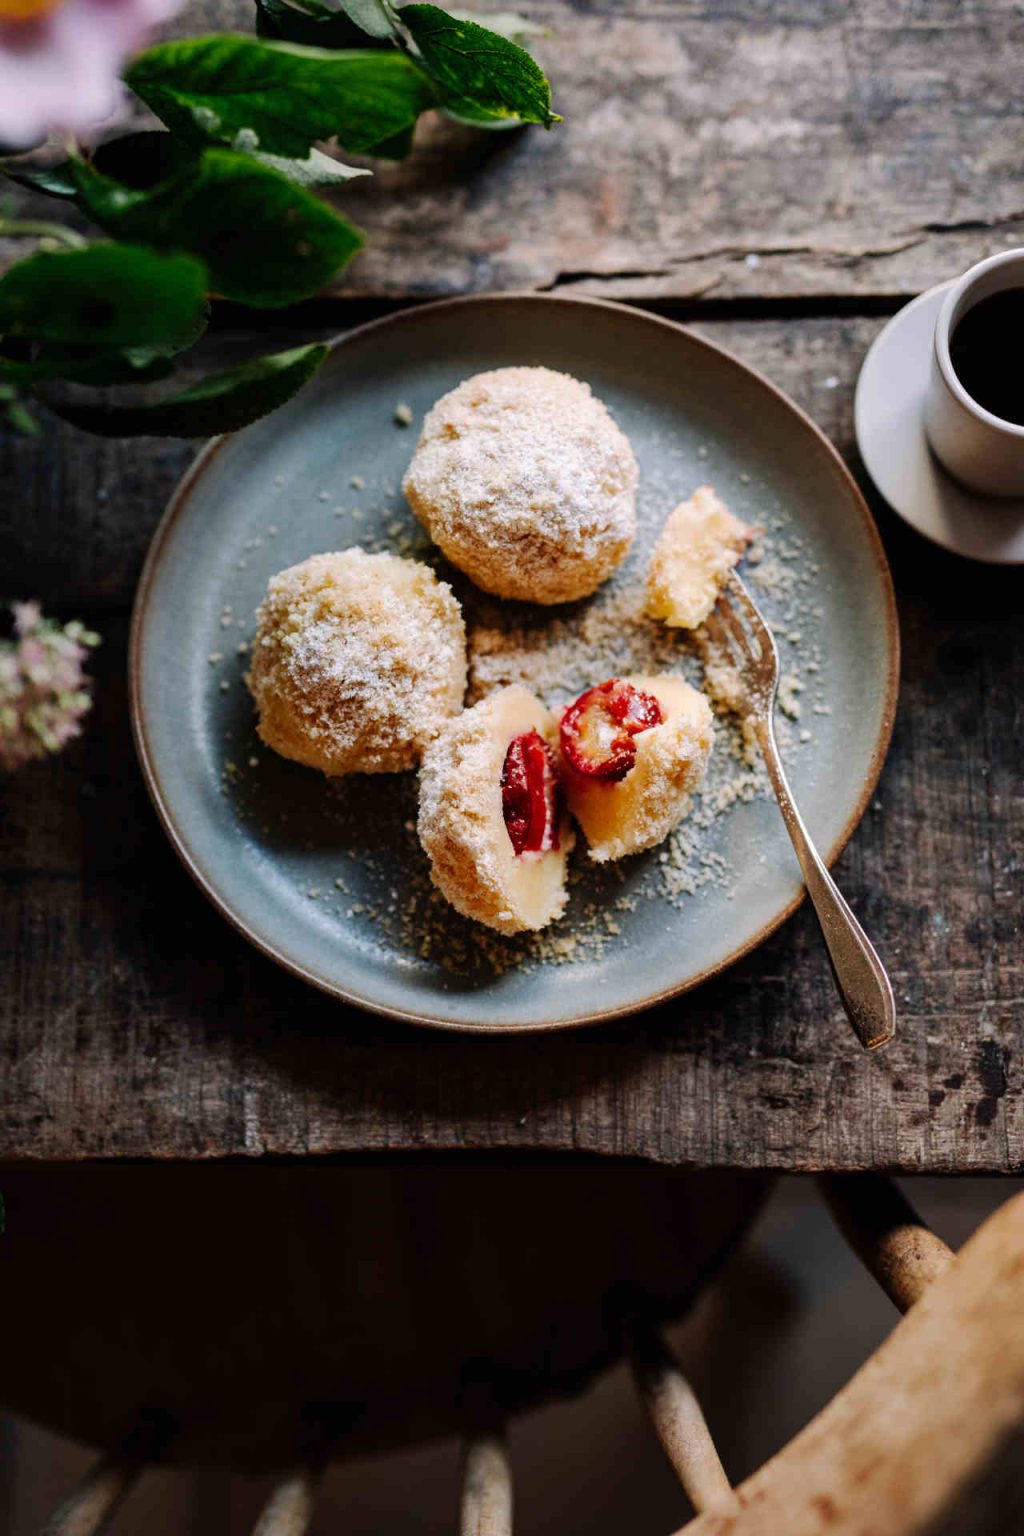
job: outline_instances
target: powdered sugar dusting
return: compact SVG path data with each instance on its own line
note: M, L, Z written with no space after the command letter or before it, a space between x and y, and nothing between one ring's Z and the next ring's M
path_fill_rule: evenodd
M257 616L258 626L249 684L260 713L259 732L265 742L284 755L329 773L397 771L411 767L444 718L460 709L465 679L464 627L459 607L448 587L427 568L386 554L369 555L355 548L314 556L272 577Z
M507 368L471 377L439 400L426 416L420 440L402 486L414 511L448 558L485 590L501 596L543 603L570 601L590 593L620 564L634 535L638 470L629 442L587 384L545 368Z

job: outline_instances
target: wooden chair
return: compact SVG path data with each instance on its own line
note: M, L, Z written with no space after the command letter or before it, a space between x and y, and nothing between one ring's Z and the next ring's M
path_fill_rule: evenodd
M836 1176L821 1181L826 1199L846 1238L905 1318L830 1404L767 1464L735 1489L729 1484L696 1399L660 1333L634 1295L620 1320L621 1342L655 1431L698 1515L684 1529L687 1536L1018 1536L1024 1528L1024 1194L1007 1202L955 1256L923 1225L894 1186L875 1176ZM468 1402L475 1423L465 1442L459 1536L512 1536L512 1475L499 1422L482 1387ZM104 1459L50 1521L46 1536L95 1536L147 1462L137 1445ZM252 1536L301 1536L308 1528L326 1453L321 1451L280 1478Z

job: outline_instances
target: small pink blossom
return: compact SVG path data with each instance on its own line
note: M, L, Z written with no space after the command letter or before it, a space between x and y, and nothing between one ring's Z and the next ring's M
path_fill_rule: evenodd
M100 637L76 621L61 626L43 618L38 602L13 603L14 639L0 641L0 770L9 771L59 750L81 732L81 722L91 706L91 684L83 668L88 649L98 644Z
M179 0L0 0L0 144L13 148L29 148L53 133L78 135L110 117L119 105L123 90L118 77L124 57L145 43L153 28L169 18L179 8Z
M39 627L42 618L41 605L35 601L29 601L19 602L15 601L11 604L15 633L20 637L26 636Z

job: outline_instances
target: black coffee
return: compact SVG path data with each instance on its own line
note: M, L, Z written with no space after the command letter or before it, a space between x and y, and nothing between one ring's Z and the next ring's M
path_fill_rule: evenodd
M998 292L983 299L965 314L955 327L950 342L950 355L954 371L966 391L979 405L1000 418L1024 426L1024 286Z

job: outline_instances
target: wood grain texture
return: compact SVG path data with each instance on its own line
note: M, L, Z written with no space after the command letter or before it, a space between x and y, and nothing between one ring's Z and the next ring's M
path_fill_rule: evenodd
M358 1013L316 994L260 957L209 908L177 863L151 812L130 747L123 681L128 605L146 541L189 448L143 441L106 446L48 424L45 445L7 441L0 464L4 582L96 617L104 632L96 709L84 740L61 759L0 783L0 1052L0 1155L9 1158L304 1156L375 1150L527 1149L633 1157L680 1165L940 1171L1024 1171L1024 949L1020 926L1024 800L1018 760L1024 656L1017 572L971 567L926 544L882 508L878 512L896 583L904 645L902 693L893 746L876 799L839 866L838 879L891 968L899 1007L899 1040L875 1059L864 1058L842 1017L812 917L804 910L758 952L697 993L634 1020L546 1038L477 1040L415 1030ZM876 319L706 322L698 329L759 367L807 407L852 460L851 389Z
M345 203L371 233L370 247L343 282L350 291L431 294L504 287L573 290L631 299L905 294L929 286L992 250L1019 243L1024 226L1024 179L1019 158L1017 56L1024 29L1020 12L1006 3L887 5L878 0L814 0L805 4L670 4L638 0L621 5L535 5L526 11L549 30L536 44L566 122L553 131L487 139L427 122L412 160L353 187Z
M706 1513L676 1532L677 1536L867 1536L1013 1536L1024 1514L1024 1337L1019 1326L1021 1273L1024 1269L1024 1197L1016 1196L983 1225L848 1384L794 1439L737 1488L734 1508Z
M580 290L622 299L902 295L930 286L980 257L1024 239L1024 169L1020 154L1020 61L1024 19L1015 0L728 0L621 0L615 3L526 0L518 9L547 30L534 44L566 122L550 132L476 133L429 116L421 125L412 157L346 189L340 202L370 233L369 248L340 280L346 293L430 296L507 288ZM252 27L252 0L193 0L174 24L175 34Z

